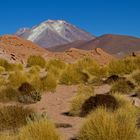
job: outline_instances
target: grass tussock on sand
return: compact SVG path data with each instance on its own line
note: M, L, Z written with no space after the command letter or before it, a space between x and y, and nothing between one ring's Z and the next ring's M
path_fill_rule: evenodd
M27 117L33 113L34 112L30 109L17 106L7 106L0 108L0 131L4 131L8 130L12 131L16 131L23 126L27 124Z
M79 86L78 89L76 96L72 98L74 99L71 100L70 109L70 114L74 116L78 115L79 116L81 112L82 106L86 99L87 100L89 97L94 96L94 90L93 86L87 85L83 85L83 84Z
M126 110L124 109L120 109L113 113L103 108L98 108L95 112L91 113L88 117L81 129L78 136L78 140L139 140L140 138L139 131L137 127L136 126L136 118L130 113Z
M59 135L55 129L55 127L49 120L45 119L40 119L40 120L33 122L29 122L28 125L22 128L19 134L19 136L18 140L60 140L60 136Z

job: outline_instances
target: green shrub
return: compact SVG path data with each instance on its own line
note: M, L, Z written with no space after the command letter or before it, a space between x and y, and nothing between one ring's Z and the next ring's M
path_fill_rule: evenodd
M18 100L19 92L15 89L13 87L7 86L3 86L5 87L1 88L0 93L0 102L4 102L17 101Z
M22 83L20 87L17 89L19 90L21 94L19 96L19 101L23 103L36 103L36 102L41 100L41 94L30 84L26 82L24 83Z
M30 109L17 106L6 106L1 108L0 109L0 131L2 131L9 130L14 131L23 126L24 125L26 125L27 121L26 123L26 118L31 114L34 112Z
M130 81L124 80L120 80L116 82L112 85L111 90L112 93L119 92L124 94L128 94L129 93L135 89L135 85Z
M40 56L37 56L33 55L29 57L27 61L27 66L29 67L37 65L43 68L46 66L46 62L44 58Z
M78 89L76 96L72 98L74 99L71 100L70 107L70 115L80 115L82 107L82 105L85 101L86 100L90 97L94 95L94 88L92 86L88 85L83 85L83 84L79 86Z
M26 126L21 129L19 137L19 140L60 140L60 136L58 134L55 129L55 127L51 122L46 119L41 119L41 120L33 122L31 122Z
M114 113L110 112L105 109L101 108L98 108L98 109L91 114L90 114L80 131L78 136L78 140L136 140L140 139L139 135L139 131L136 126L136 117L133 117L128 111L124 109L120 109Z

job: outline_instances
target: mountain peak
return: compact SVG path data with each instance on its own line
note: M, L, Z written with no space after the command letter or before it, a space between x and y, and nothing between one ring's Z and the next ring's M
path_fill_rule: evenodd
M26 28L21 29L15 34L21 37L34 42L41 46L46 48L69 43L80 40L90 40L95 38L95 37L83 30L69 23L64 20L52 20L48 19L50 20L45 21L34 27L30 29Z

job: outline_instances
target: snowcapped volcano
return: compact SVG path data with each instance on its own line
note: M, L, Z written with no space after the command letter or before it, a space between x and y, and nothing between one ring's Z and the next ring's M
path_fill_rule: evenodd
M41 46L46 48L53 47L59 45L63 45L68 43L72 43L72 42L80 40L84 40L86 41L94 39L95 37L83 30L63 20L48 20L44 22L43 22L37 26L30 28L32 29L26 28L21 29L15 34L18 36L34 42Z

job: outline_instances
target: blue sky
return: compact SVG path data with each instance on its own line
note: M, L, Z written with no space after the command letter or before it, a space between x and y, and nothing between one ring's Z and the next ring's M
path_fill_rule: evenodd
M140 0L0 0L0 35L7 34L11 34L15 32L22 27L31 27L38 24L43 21L49 19L62 19L67 21L80 27L97 36L108 33L119 34L123 34L135 36L140 37Z

